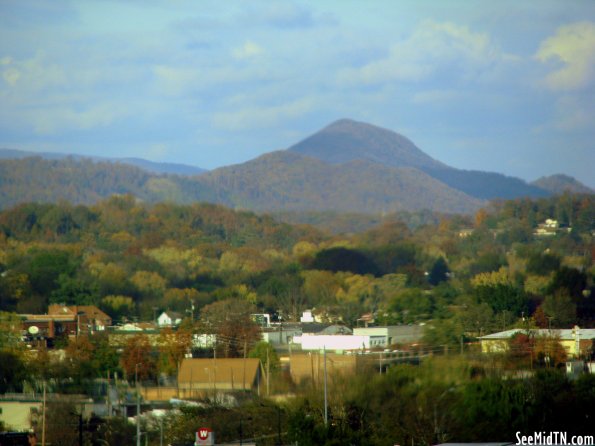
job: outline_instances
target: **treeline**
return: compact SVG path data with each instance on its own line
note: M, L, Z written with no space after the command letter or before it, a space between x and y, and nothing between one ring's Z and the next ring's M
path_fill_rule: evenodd
M156 310L170 309L184 312L194 307L196 317L204 305L231 298L245 301L284 320L297 320L302 310L312 307L320 319L352 325L361 314L373 312L378 323L410 323L429 322L428 343L448 344L509 326L528 316L537 325L568 327L575 323L590 324L595 318L593 299L593 259L594 201L592 195L567 195L533 201L521 200L495 203L473 216L442 216L440 222L411 228L397 220L389 220L363 233L346 236L326 234L310 227L277 223L273 218L207 204L179 205L168 203L146 204L129 195L111 197L93 206L63 204L22 204L0 213L0 311L45 312L49 303L96 304L118 321L131 318L152 319ZM548 237L535 237L534 228L548 217L573 227Z
M324 423L324 401L320 389L315 389L295 402L289 411L288 429L291 439L304 446L349 444L368 445L418 444L425 445L452 442L517 442L516 434L530 435L536 432L566 432L569 442L572 435L592 435L591 419L595 414L595 376L585 375L575 381L570 381L562 371L546 368L525 379L514 379L491 374L490 370L479 362L459 359L435 358L417 366L399 366L392 368L384 375L363 375L335 379L329 389L328 423Z
M155 174L128 164L105 162L98 162L88 159L67 158L56 160L49 160L38 157L0 160L0 210L25 202L53 203L64 201L72 204L92 205L115 194L131 194L146 202L154 203L162 201L168 201L180 203L190 203L198 201L229 203L228 198L217 193L206 184L201 184L191 177L173 175Z

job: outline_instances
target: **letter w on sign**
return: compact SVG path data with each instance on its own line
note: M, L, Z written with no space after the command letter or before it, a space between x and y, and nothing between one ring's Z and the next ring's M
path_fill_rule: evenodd
M214 439L214 435L210 428L200 428L196 433L196 439L195 444L196 446L205 445L213 445L215 444Z

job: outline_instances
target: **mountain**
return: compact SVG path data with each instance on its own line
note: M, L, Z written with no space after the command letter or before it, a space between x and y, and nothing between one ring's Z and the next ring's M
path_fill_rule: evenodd
M207 171L204 169L190 165L171 163L155 162L139 158L109 158L94 156L85 156L73 154L45 152L35 152L10 149L0 149L0 159L20 159L30 157L39 157L50 160L58 160L68 158L79 160L88 159L100 162L108 162L125 164L138 167L149 172L158 174L197 175Z
M132 194L141 200L150 202L167 201L182 203L190 203L196 201L219 202L221 195L209 189L207 185L198 184L192 177L153 174L137 167L125 164L109 162L98 162L81 158L45 159L38 157L0 160L0 208L4 209L19 203L28 202L53 203L62 200L75 204L91 204L115 194Z
M347 119L341 119L292 146L287 150L297 153L313 157L329 163L336 164L357 160L365 160L394 167L413 167L421 170L444 168L448 167L440 162L435 160L415 146L415 144L405 137L395 132L372 125Z
M561 194L565 192L594 194L595 191L572 177L562 174L556 174L554 175L542 177L530 183L536 186L548 191L556 195Z
M507 199L525 196L532 197L541 197L549 195L547 191L516 178L496 173L456 169L432 158L419 149L415 144L405 137L395 132L372 125L347 119L341 119L287 149L292 152L314 157L329 163L336 164L357 160L365 160L393 167L414 167L451 187L481 200L500 198Z
M353 160L338 164L329 164L318 159L290 151L279 151L266 154L242 164L216 169L197 177L196 181L222 193L228 198L226 205L261 211L278 211L331 210L343 212L358 212L373 213L428 209L444 212L470 213L479 208L483 202L457 190L451 188L420 170L410 167L393 167L366 160Z
M50 202L62 199L78 204L89 204L112 194L131 193L145 201L169 201L181 203L205 201L243 209L267 212L292 212L325 211L348 213L386 214L395 212L428 210L443 213L472 213L492 198L543 197L551 194L553 180L528 184L520 179L496 173L456 169L430 157L404 136L369 124L343 119L328 126L285 150L268 153L245 163L224 167L197 175L187 176L197 171L183 170L189 166L150 162L133 158L114 160L99 158L92 159L61 154L45 154L48 159L38 157L24 158L32 152L0 150L0 157L21 158L0 160L0 208L24 201ZM568 177L558 178L556 182L570 183Z

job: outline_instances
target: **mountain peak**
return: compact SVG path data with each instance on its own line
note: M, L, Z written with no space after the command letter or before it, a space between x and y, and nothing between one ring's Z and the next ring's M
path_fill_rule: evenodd
M532 184L554 194L561 194L565 192L576 193L586 193L590 194L595 192L592 189L570 176L563 174L553 174L555 175L545 176L540 178L532 182Z
M413 167L421 169L430 168L445 168L446 166L423 152L411 141L404 136L390 130L350 119L344 118L332 123L316 133L299 142L288 149L290 151L313 157L332 164L338 164L356 160L366 160L394 167Z

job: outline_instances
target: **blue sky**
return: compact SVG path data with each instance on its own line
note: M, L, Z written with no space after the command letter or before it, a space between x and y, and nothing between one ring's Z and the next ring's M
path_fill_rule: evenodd
M285 148L335 120L346 117L389 128L407 136L429 155L458 168L496 171L528 180L555 173L567 173L595 188L595 1L580 1L326 1L84 1L0 0L0 147L120 157L133 156L210 168L245 161L266 152Z

